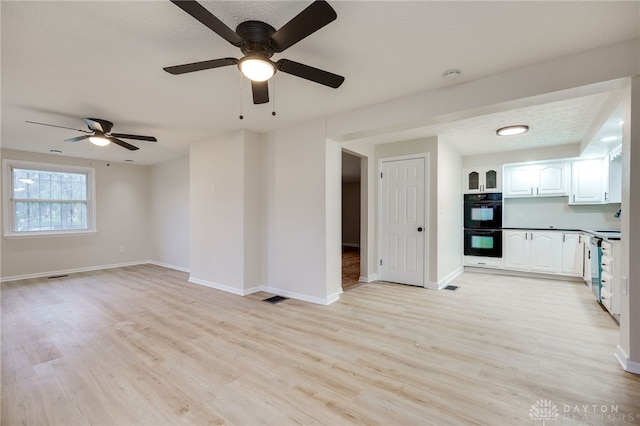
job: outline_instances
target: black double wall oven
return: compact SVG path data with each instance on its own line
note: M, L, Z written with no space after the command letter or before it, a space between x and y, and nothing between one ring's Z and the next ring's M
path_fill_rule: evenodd
M479 194L464 194L464 256L470 256L502 258L502 193L481 193Z

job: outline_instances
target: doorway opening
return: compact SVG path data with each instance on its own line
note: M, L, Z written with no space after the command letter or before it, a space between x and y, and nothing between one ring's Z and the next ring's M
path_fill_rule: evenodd
M361 158L343 151L342 154L342 288L345 292L361 284L360 280L361 272L361 164Z

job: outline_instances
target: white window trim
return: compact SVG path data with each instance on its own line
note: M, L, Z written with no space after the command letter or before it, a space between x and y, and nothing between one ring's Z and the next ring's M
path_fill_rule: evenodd
M97 233L97 226L95 193L95 169L90 167L73 166L61 164L45 163L6 159L2 159L3 177L3 189L2 200L3 208L2 212L3 216L3 238L23 238L80 235L93 235ZM81 230L37 231L26 231L18 232L14 231L14 213L12 208L13 184L13 168L24 168L56 172L66 172L83 173L87 174L88 179L87 192L87 216L88 228Z

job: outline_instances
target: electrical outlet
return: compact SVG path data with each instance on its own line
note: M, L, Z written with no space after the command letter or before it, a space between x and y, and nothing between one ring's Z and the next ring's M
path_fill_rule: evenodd
M122 246L119 248L119 252L122 254L126 253L125 252L125 248L126 247Z
M518 214L517 217L517 221L522 222L523 220L523 216L522 214Z
M626 295L628 292L628 278L625 276L623 276L622 279L622 293Z

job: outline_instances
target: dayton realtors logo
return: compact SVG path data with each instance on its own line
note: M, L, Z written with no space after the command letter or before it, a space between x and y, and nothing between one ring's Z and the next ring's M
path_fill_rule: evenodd
M636 413L620 413L618 405L594 404L589 404L571 405L565 404L559 407L549 399L540 399L533 404L529 410L529 417L534 421L542 421L542 426L546 426L546 422L551 421L560 420L565 421L590 423L595 421L600 422L605 422L609 424L620 422L627 424L636 422L640 423L640 414Z
M560 414L559 415L558 407L551 401L546 399L542 399L535 402L531 407L529 411L529 416L532 420L537 421L542 421L542 426L545 426L546 421L557 420Z

